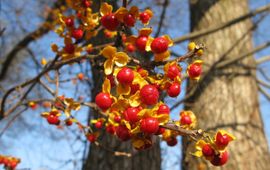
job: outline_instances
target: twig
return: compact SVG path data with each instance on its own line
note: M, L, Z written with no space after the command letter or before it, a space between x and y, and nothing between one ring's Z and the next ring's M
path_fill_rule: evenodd
M260 58L256 60L256 64L258 65L268 61L270 61L270 56L263 56L265 57L260 57Z

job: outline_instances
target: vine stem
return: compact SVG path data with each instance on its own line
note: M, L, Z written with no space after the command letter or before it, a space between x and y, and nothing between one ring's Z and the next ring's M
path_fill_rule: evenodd
M123 0L122 8L123 7L125 7L126 9L127 5L127 0Z

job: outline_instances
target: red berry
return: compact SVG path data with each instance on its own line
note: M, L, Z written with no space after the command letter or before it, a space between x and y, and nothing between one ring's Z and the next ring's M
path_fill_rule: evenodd
M98 129L101 129L103 125L102 121L98 121L95 123L95 127Z
M117 84L115 84L114 76L111 74L112 75L107 75L107 79L111 80L110 81L111 87L113 87Z
M96 141L96 136L93 134L89 134L87 137L88 141L92 142L92 143Z
M126 50L131 53L135 51L136 49L134 45L133 44L129 44L126 46Z
M165 132L165 128L159 127L158 131L154 134L156 135L160 135L164 133Z
M125 25L129 27L133 27L135 24L136 20L134 16L130 14L126 14L128 15L125 15L123 20L124 20Z
M214 157L211 161L212 165L217 166L222 166L223 165L228 161L229 155L227 151L226 151L222 153L217 155L214 155Z
M127 37L126 34L122 34L122 36L121 37L123 42L126 42Z
M83 73L79 73L77 76L79 80L84 80L84 74Z
M195 78L200 76L202 71L202 68L200 64L191 64L189 68L188 69L188 74L191 78Z
M113 101L112 100L110 96L110 94L101 92L96 96L95 100L95 104L96 102L97 106L103 110L106 110L111 107Z
M82 13L81 12L77 12L76 14L78 18L81 18L82 17Z
M125 67L123 68L119 71L117 75L117 79L121 84L130 85L132 82L134 78L134 74L132 70L133 69L127 68L129 67Z
M72 32L72 37L76 39L77 40L81 39L83 36L83 30L79 28L78 29L74 29Z
M71 126L73 123L71 119L66 119L65 122L66 126Z
M144 104L149 105L153 105L157 103L159 98L159 92L155 86L151 85L145 85L145 87L144 85L140 91L140 94L141 100Z
M54 125L58 125L60 122L59 118L58 117L58 116L51 114L47 116L47 122L50 124Z
M205 144L202 148L202 152L204 156L209 157L214 156L215 153L213 148L212 148L210 144Z
M119 23L117 19L114 14L106 14L108 15L104 15L101 19L101 23L103 26L104 27L109 30L111 31L115 31L119 25Z
M87 8L91 6L91 2L87 0L83 0L82 3L84 6L85 7Z
M169 67L167 72L167 76L172 80L178 76L180 76L180 71L179 67L176 66L178 65L172 65L170 66Z
M170 146L175 146L178 142L176 138L174 137L173 137L168 140L167 141L167 145Z
M192 122L191 117L188 115L183 115L182 117L181 115L181 120L180 121L181 125L190 125Z
M157 111L157 114L169 114L170 112L170 108L165 104L161 104L163 105L160 105Z
M114 134L115 132L115 127L113 125L109 125L106 127L106 131L111 134Z
M121 121L121 116L117 115L114 116L114 121L120 123Z
M142 52L145 52L145 49L148 38L147 36L139 36L136 40L135 44L138 50Z
M18 163L16 160L12 160L11 162L10 160L9 166L11 170L15 170L16 167Z
M226 134L222 135L219 131L216 136L216 140L215 141L216 145L222 147L226 147L230 141L230 137Z
M172 84L171 84L167 90L167 94L171 97L176 97L180 94L181 90L181 87L179 83L175 82Z
M67 27L73 27L74 26L74 22L73 18L69 17L64 19L66 20L64 21Z
M158 53L156 54L162 53L166 51L167 51L168 47L168 41L166 39L162 37L157 37L159 38L155 38L152 42L151 45L151 49L153 53Z
M129 131L126 126L122 125L121 125L117 127L116 130L116 134L120 140L121 139L122 141L126 141L130 139L131 137L131 135Z
M69 54L73 54L75 51L75 46L72 44L66 44L64 48L64 51Z
M140 128L142 132L149 134L153 134L157 133L157 132L159 128L159 123L157 119L156 118L148 117L149 118L145 118L141 120Z
M134 107L130 107L126 109L125 112L126 120L131 121L129 122L134 123L138 121L139 120L138 115L138 114L140 110L138 108Z
M144 24L148 23L150 19L150 15L146 12L144 12L140 13L140 16L139 16L142 23Z
M140 88L139 84L133 84L129 87L131 87L131 92L129 93L134 94L140 89Z

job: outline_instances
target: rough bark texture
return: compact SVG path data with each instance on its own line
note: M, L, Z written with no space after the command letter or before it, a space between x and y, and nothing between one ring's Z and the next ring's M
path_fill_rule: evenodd
M154 140L157 142L149 150L143 151L138 152L133 149L130 142L123 142L119 140L114 136L103 132L99 138L99 140L103 146L107 147L110 151L119 151L123 152L132 153L132 157L119 156L115 156L113 153L95 145L91 145L87 158L83 166L83 170L125 170L123 169L132 170L159 170L161 166L161 159L159 141L158 139ZM92 101L94 101L96 96L99 91L101 91L101 87L103 82L103 70L102 72L103 67L98 66L94 65L96 66L92 66L93 85L92 94ZM106 39L101 35L92 41L93 44L101 44L106 42ZM96 1L94 5L99 9L99 3ZM100 116L96 113L94 113L94 117ZM116 6L116 3L113 4Z
M256 170L254 169L265 170L270 168L270 161L269 152L261 118L259 108L257 87L255 78L257 73L253 70L244 69L239 63L251 66L255 66L255 62L252 55L244 60L220 70L214 69L209 73L206 79L198 85L197 90L185 105L186 109L191 109L196 114L199 121L199 125L202 129L211 130L224 129L230 132L236 136L237 140L231 143L229 147L230 158L227 164L221 168L215 168L204 160L195 158L188 153L194 152L194 143L187 139L183 139L183 148L184 148L182 164L183 169L191 170L196 169L217 169L240 170ZM246 20L235 25L199 39L193 40L196 42L202 42L206 44L207 49L203 59L207 64L212 65L221 60L229 59L240 55L253 48L251 32L247 33L247 30L253 26L251 20ZM191 31L195 31L226 22L248 12L249 9L247 0L209 0L205 1L201 0L190 0L191 24ZM187 94L194 85L194 82L189 82Z

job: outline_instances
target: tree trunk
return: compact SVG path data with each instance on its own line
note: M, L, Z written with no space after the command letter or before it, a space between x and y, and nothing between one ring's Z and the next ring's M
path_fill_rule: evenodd
M269 152L260 114L258 99L258 92L256 82L256 71L241 67L241 63L255 68L256 66L253 56L249 56L239 62L218 70L214 67L197 87L195 92L189 99L185 105L185 109L189 109L196 113L199 123L199 127L209 131L211 130L224 129L236 136L237 139L228 145L230 157L227 164L221 168L215 168L218 169L243 170L267 170L270 166L270 161ZM220 61L237 57L253 48L252 37L252 31L247 32L252 26L252 20L248 19L230 27L195 40L195 42L201 42L206 43L207 49L203 58L204 62L212 66ZM217 25L228 21L249 12L248 0L209 0L205 1L195 0L190 0L191 27L191 31L196 31ZM183 141L183 156L182 165L183 169L191 170L196 169L216 169L203 159L197 159L190 155L190 152L194 152L194 143L185 138ZM195 83L189 81L187 89L187 95L190 91ZM210 68L205 66L204 70Z
M119 140L114 136L107 133L103 131L99 139L100 143L105 147L110 150L110 151L98 146L91 144L89 152L86 161L85 160L82 170L125 170L123 169L131 170L159 170L161 166L161 159L159 141L157 138L153 147L145 151L139 151L141 152L135 151L132 147L131 142L123 142ZM104 79L103 74L104 76L103 70L103 66L93 65L92 63L92 74L93 78L92 99L93 103L95 101L95 97L97 93L101 91L102 84ZM96 38L91 42L94 44L101 44L106 42L106 37L105 39L102 34ZM119 156L115 156L112 151L118 151L125 152L133 154L131 157ZM95 113L92 109L91 114L95 117L99 117L98 113ZM100 3L95 1L94 5L95 5L97 10L99 7ZM115 0L112 5L116 6ZM98 60L94 62L99 62Z

